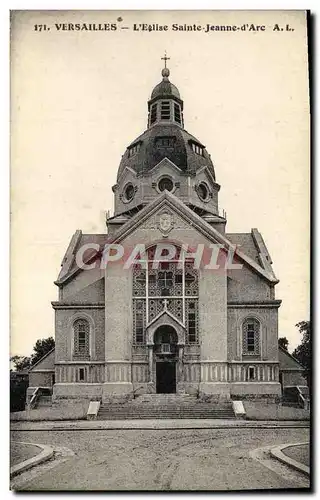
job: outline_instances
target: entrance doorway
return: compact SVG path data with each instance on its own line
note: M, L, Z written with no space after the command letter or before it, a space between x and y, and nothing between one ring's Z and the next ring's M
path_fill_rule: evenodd
M170 325L161 325L156 331L154 335L154 351L156 362L156 392L165 394L172 393L176 393L176 369L178 336L174 328Z
M156 392L165 394L170 393L176 393L176 361L164 361L162 362L156 362Z

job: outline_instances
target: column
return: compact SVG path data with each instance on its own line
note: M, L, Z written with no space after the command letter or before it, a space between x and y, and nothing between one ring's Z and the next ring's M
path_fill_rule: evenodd
M184 346L183 344L179 344L178 347L179 351L178 352L178 378L177 382L182 382L184 381L183 364L183 354Z
M149 374L149 382L153 382L153 344L149 345L148 346L148 356Z

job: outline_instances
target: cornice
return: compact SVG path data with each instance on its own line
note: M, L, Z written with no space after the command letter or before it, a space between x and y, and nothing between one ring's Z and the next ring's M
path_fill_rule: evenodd
M51 302L53 309L57 310L58 309L104 309L105 307L105 303L103 302L91 303L76 303L64 301L53 301Z
M227 303L227 307L230 308L250 308L254 307L267 308L279 308L282 302L281 300L268 300L264 301L248 301L244 302L238 301L230 301Z

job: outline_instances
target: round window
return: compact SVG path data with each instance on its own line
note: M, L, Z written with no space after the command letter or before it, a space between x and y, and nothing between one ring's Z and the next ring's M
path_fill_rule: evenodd
M129 202L134 198L135 192L134 186L130 183L128 184L127 184L124 190L124 201Z
M172 192L174 186L173 183L172 179L168 177L164 177L160 179L158 183L158 187L159 191L163 192L165 190Z
M201 182L198 186L197 190L199 198L203 201L207 201L209 196L209 190L207 184L203 182Z

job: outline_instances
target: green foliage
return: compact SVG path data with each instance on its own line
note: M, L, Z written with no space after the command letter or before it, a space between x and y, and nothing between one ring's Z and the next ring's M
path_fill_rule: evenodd
M34 353L31 356L31 366L32 366L38 361L46 354L50 351L55 347L55 342L53 338L54 337L49 337L45 339L38 339L36 343L33 348Z
M15 355L10 358L10 361L13 362L14 366L16 371L22 371L27 370L29 369L31 365L31 361L30 357L22 356Z
M13 362L16 371L22 371L30 369L37 362L45 355L55 347L55 342L52 336L45 339L41 339L37 340L33 348L33 353L29 356L21 356L15 355L10 358L10 361Z
M14 378L10 379L10 412L19 411L23 411L25 408L26 397L26 393L28 385L28 376L21 378Z
M15 371L11 372L10 383L10 411L21 411L25 409L26 393L28 385L28 375L19 374L15 372L20 372L27 371L45 355L55 347L55 342L52 336L47 338L37 340L33 348L33 352L30 357L16 355L11 357L10 360L14 365Z
M310 387L311 375L311 328L310 321L303 321L296 324L299 330L303 337L301 342L293 352L293 355L305 369L305 376L307 379L308 386Z
M279 347L283 347L282 348L288 351L288 347L289 343L288 339L285 337L281 337L279 338L278 339L278 343Z

